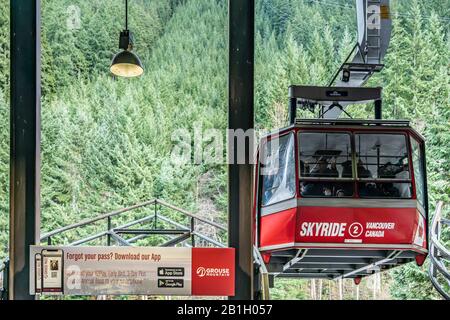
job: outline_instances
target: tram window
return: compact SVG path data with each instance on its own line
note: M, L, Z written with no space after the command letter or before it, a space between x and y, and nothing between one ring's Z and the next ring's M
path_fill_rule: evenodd
M376 198L411 198L411 184L407 183L379 182L364 182L358 184L359 194L361 198L371 197Z
M412 138L411 140L412 150L412 157L415 180L416 191L417 199L422 206L425 207L425 200L424 181L423 162L423 158L419 142Z
M351 142L350 135L346 133L304 132L299 132L299 138L300 186L301 195L306 197L310 196L315 197L349 197L353 195L353 183L349 181L353 178Z
M289 134L276 139L270 140L264 145L262 154L261 155L261 170L260 170L263 183L262 186L262 205L265 206L269 205L292 198L295 194L295 168L294 145L294 134Z
M355 136L357 161L358 165L358 178L365 181L358 185L360 197L393 198L411 198L411 188L408 156L406 140L406 136L402 134L378 134L358 134Z

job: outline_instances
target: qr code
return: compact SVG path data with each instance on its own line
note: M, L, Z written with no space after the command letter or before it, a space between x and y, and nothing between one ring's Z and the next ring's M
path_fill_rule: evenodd
M57 276L57 272L51 272L51 276L52 278L56 278Z

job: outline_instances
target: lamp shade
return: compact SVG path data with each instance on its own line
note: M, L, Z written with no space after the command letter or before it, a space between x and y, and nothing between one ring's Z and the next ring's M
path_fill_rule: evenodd
M127 50L123 50L114 56L110 67L110 71L115 75L123 77L133 77L140 76L144 70L141 62L137 55L132 52Z

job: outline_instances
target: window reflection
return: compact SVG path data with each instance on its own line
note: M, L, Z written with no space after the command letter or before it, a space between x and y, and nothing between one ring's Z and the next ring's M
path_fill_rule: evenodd
M423 156L421 150L420 145L415 139L411 139L412 151L412 159L414 171L417 199L421 205L425 208L425 179L423 169Z
M406 140L406 136L402 134L392 134L369 133L365 134L355 134L355 144L358 167L358 178L369 182L359 183L358 188L360 197L393 198L411 198L411 189L408 154ZM391 180L389 181L379 181L381 180Z
M352 167L351 140L348 133L302 132L299 136L300 179L301 177L300 191L303 196L322 197L347 197L353 195L353 184L345 182L345 178L349 179L353 178Z
M294 145L294 134L289 134L276 139L273 139L267 142L264 146L262 154L261 174L263 183L262 192L262 205L264 206L279 202L293 197L295 193L295 168Z

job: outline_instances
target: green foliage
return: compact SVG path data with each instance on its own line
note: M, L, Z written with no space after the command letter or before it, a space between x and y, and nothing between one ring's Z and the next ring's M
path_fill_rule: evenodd
M0 91L6 92L8 91L9 77L9 55L10 57L9 47L9 1L2 1L0 4Z
M125 28L124 1L109 1L106 6L104 0L82 1L62 0L58 1L42 0L42 31L41 35L42 47L43 93L56 92L64 87L85 79L95 80L99 74L107 74L112 56L118 51L119 32ZM151 52L157 39L161 36L166 22L171 16L175 1L166 0L158 1L147 1L142 0L131 2L129 6L129 27L135 38L135 51L142 53L144 63ZM75 5L76 10L72 9Z
M1 166L0 175L0 248L0 260L7 255L7 245L9 238L9 222L8 218L9 208L9 120L9 106L6 102L6 100L2 91L0 91L0 118L5 120L0 122L0 162Z
M395 299L420 299L418 300L427 299L439 299L440 295L436 291L432 285L427 272L429 261L424 266L420 268L414 265L408 264L397 268L391 271L393 282L390 287L391 296Z
M309 298L307 294L308 287L306 280L284 279L277 279L275 282L275 288L270 290L270 295L271 299L278 300L284 300L288 299L295 300L303 300Z

